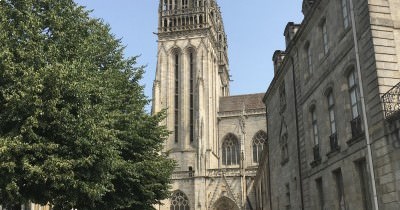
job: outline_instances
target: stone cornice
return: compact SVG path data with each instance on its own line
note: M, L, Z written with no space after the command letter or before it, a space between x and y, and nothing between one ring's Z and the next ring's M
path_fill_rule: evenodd
M262 115L262 117L266 113L264 108L261 109L247 110L246 109L244 114L242 110L237 111L223 112L219 112L218 114L218 118L230 118L239 117L243 115L244 116L253 116Z

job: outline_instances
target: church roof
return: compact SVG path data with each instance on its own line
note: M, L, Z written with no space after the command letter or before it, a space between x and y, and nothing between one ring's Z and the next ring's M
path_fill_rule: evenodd
M266 93L259 93L255 94L239 95L233 96L221 97L220 100L220 104L219 109L220 107L220 112L227 112L242 111L244 107L245 111L246 110L265 109L265 106L263 102L263 98L265 94Z

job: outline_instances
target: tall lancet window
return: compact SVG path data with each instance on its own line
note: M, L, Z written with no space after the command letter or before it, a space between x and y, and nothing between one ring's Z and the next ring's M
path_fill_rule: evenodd
M267 137L267 134L263 131L258 131L253 138L253 162L258 164L261 158L264 144Z
M190 76L190 142L193 142L194 140L194 93L194 73L195 75L194 68L194 56L193 51L191 51L189 56Z
M175 143L178 143L179 135L179 56L177 52L174 57L174 64L175 82L175 95L174 99L175 117Z
M239 142L236 136L232 134L228 134L224 139L222 147L222 164L227 166L230 165L237 165L239 164L240 156L240 149Z

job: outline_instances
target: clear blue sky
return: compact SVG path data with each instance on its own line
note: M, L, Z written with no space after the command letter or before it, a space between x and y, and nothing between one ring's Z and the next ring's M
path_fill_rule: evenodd
M226 31L228 38L228 54L230 62L230 73L232 76L231 91L231 95L265 92L273 76L272 54L278 49L285 49L285 43L283 35L284 28L288 22L300 23L303 18L301 11L302 0L282 0L278 1L268 0L217 0L221 9ZM147 65L146 72L141 84L145 85L145 93L150 99L152 92L152 84L155 76L157 48L157 37L152 32L157 32L158 4L159 0L74 0L79 4L87 7L87 9L93 10L92 15L93 17L102 19L111 26L113 34L118 38L122 38L122 42L126 47L125 55L129 56L142 55L137 62L141 65Z

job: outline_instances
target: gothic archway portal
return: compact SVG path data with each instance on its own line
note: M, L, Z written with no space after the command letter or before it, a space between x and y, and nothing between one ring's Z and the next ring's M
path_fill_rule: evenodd
M229 198L225 197L222 197L217 200L213 206L213 210L240 210L238 206L236 205L234 201Z

